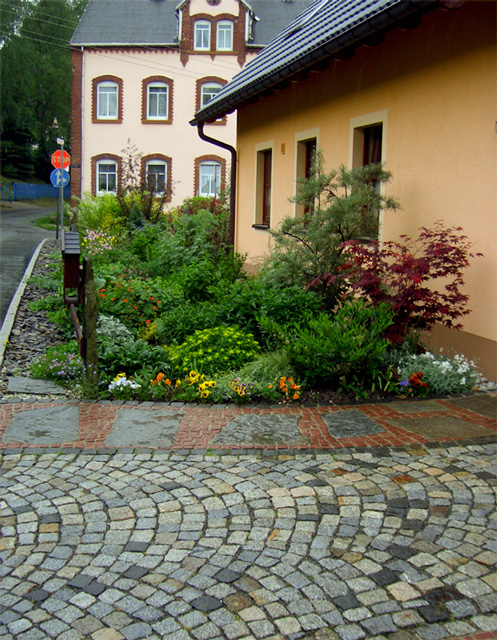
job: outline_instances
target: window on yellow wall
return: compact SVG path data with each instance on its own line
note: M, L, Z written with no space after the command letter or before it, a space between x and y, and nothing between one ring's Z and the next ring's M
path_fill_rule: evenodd
M313 162L317 147L317 141L315 137L299 141L297 144L297 175L296 177L298 181L309 178L311 172L312 162ZM305 206L298 204L296 208L296 215L312 214L312 206Z
M355 128L353 142L353 168L364 166L371 164L377 164L382 162L383 127L383 123L376 123L369 125ZM377 236L367 235L362 240L367 241L376 240ZM373 186L378 193L381 188L381 184L374 180ZM381 225L381 220L378 220L378 230Z
M256 181L256 222L255 227L269 228L271 224L272 185L272 149L265 149L257 152Z

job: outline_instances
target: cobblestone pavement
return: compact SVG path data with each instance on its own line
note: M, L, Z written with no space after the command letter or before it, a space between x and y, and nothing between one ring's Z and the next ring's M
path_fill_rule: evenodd
M363 638L398 640L431 640L469 635L473 639L497 638L497 443L482 439L480 444L445 443L365 450L345 449L319 453L264 451L251 455L219 451L209 454L146 449L57 450L27 449L19 453L7 448L0 457L1 536L0 541L0 639L28 640L42 638L109 640L167 638L171 640L294 640L353 640Z

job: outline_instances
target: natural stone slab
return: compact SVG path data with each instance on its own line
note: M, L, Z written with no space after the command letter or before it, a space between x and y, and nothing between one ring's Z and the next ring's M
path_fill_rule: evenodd
M402 401L392 402L388 404L388 408L400 413L406 414L413 413L436 412L446 411L446 407L432 400L417 401Z
M325 414L322 417L328 429L330 435L336 439L345 438L357 437L375 434L385 431L383 427L379 425L371 418L360 411L355 409L351 409Z
M66 390L52 381L37 379L26 377L9 377L7 383L7 393L20 393L40 395L64 395Z
M425 418L416 418L401 420L391 420L392 424L407 431L413 432L428 439L439 440L456 438L467 439L490 436L493 432L489 429L451 416L444 416L435 415Z
M33 444L43 444L48 445L79 440L79 407L69 405L67 406L57 406L26 411L14 415L2 438L2 442L17 442Z
M239 446L283 444L288 445L308 445L309 439L301 435L298 428L298 416L264 415L251 415L247 414L237 417L228 423L212 440L212 444L234 445Z
M448 400L449 403L461 408L466 409L490 418L497 419L497 397L493 397L488 395L471 395L473 396L459 398Z
M114 425L105 442L106 446L124 446L137 447L144 446L173 447L183 413L169 410L155 410L119 409Z

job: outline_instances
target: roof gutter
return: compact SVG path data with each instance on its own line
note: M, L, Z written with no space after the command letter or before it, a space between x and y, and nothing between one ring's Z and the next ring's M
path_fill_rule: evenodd
M197 131L200 138L205 141L227 150L231 153L231 158L230 195L229 202L230 213L229 228L229 242L232 247L234 247L235 241L235 213L236 191L236 172L237 156L236 149L232 146L226 143L208 136L204 131L204 122L197 122ZM194 125L193 120L190 124Z

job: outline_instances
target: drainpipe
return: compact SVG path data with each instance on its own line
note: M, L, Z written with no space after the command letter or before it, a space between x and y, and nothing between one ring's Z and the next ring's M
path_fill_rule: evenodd
M236 150L234 147L226 143L213 138L204 133L204 122L197 122L197 129L199 137L205 141L227 150L231 153L231 168L230 191L230 198L229 203L230 211L229 234L229 240L230 244L234 249L235 239L235 214L236 166L237 159Z

